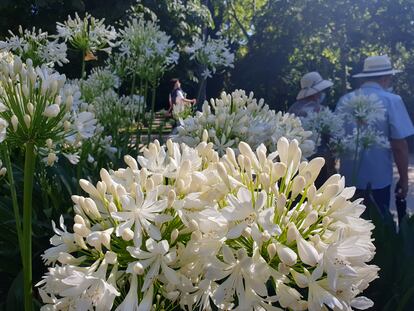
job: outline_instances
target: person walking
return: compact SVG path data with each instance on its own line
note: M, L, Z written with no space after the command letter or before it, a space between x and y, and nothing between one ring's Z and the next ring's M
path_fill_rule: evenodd
M356 186L357 190L356 196L367 197L367 190L372 191L372 196L382 215L388 214L391 194L391 186L393 179L393 157L399 173L396 197L404 200L408 191L408 161L409 153L406 138L414 134L414 128L401 97L391 92L393 76L401 71L393 69L390 59L385 55L367 57L364 62L363 71L352 77L361 79L360 88L343 96L337 104L336 111L340 110L351 96L358 94L362 94L367 96L374 95L384 108L385 118L375 121L375 129L389 140L389 147L371 146L364 150L359 159L360 163L353 163L354 159L350 154L345 154L340 157L340 172L345 178L347 186ZM357 125L346 124L346 134L352 134ZM354 165L360 169L354 172Z
M297 96L297 101L289 108L288 112L294 114L299 117L306 117L309 112L319 112L322 107L322 103L327 95L323 92L334 84L328 80L324 80L318 72L309 72L302 77L300 82L301 86L301 89Z
M169 106L168 113L171 114L175 105L192 105L196 103L196 99L187 99L185 95L185 94L181 88L181 84L179 79L172 79L170 83L171 83L171 89L172 89L169 95Z

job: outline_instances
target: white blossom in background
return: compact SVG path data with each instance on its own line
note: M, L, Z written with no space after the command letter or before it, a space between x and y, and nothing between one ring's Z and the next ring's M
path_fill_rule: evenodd
M356 162L358 162L360 157L359 153L363 152L367 149L372 147L385 148L390 148L389 141L382 131L377 130L377 122L385 119L385 109L380 100L375 94L367 95L358 92L342 99L343 101L336 111L337 118L344 120L345 134L336 136L332 143L332 149L338 154L357 154Z
M368 95L358 92L344 98L342 102L337 111L341 116L345 117L347 121L351 123L355 123L363 125L371 125L377 121L384 120L385 116L385 109L380 100L375 94Z
M236 151L228 147L221 158L206 137L194 148L168 140L165 147L156 142L150 144L136 160L129 156L124 157L127 167L114 171L100 170L101 179L96 185L81 179L80 184L87 196L72 195L75 213L73 230L67 229L62 220L51 240L52 247L41 256L48 265L52 265L37 285L44 304L43 310L77 309L124 310L151 310L153 304L156 309L215 310L323 310L329 308L336 310L367 309L374 304L361 294L378 275L378 267L368 264L376 254L371 235L374 225L360 217L365 208L361 200L351 201L356 188L346 188L344 178L334 174L317 190L314 183L324 163L323 157L301 162L302 153L297 140L289 141L283 137L278 140L275 152L269 154L263 143L254 151L246 142L240 142Z
M225 39L221 38L215 39L208 37L205 42L199 38L195 39L192 45L185 48L185 52L190 55L190 60L194 60L202 66L203 70L200 77L204 79L211 78L214 73L215 74L217 70L224 68L234 68L234 54L230 52L228 44Z
M112 89L116 90L120 87L121 81L119 77L107 67L98 67L93 69L86 80L78 82L80 83L81 92L83 100L90 103L94 101L95 98L102 95L106 91Z
M33 26L32 30L25 29L24 31L20 25L19 27L17 35L10 31L10 37L7 37L4 41L0 41L0 51L12 52L14 54L18 56L25 62L29 57L35 66L39 66L43 64L52 67L56 64L60 66L70 61L67 58L67 47L65 43L59 43L57 39L53 39L47 32L43 32L41 29L37 30Z
M113 26L107 26L104 24L105 20L96 18L87 13L85 14L84 18L80 18L76 12L74 18L68 15L68 19L62 23L57 22L57 37L62 38L65 42L69 42L72 47L82 51L87 54L90 53L94 53L97 51L103 51L109 54L116 43L117 34Z
M205 130L208 137L208 141L213 143L214 147L222 156L228 147L236 149L240 141L245 141L253 148L257 148L260 144L264 144L270 151L276 150L276 144L280 137L285 137L289 139L297 139L303 151L304 156L310 156L314 150L314 143L310 138L312 133L303 129L301 125L300 119L290 114L277 113L269 108L262 99L258 101L253 97L253 93L247 94L242 90L237 90L230 94L222 93L221 97L217 99L211 99L210 104L206 101L203 105L201 112L196 112L195 116L180 120L180 124L178 128L178 133L172 137L174 141L181 142L194 147L202 141Z
M128 20L126 26L119 31L119 39L120 43L119 47L120 53L120 57L123 63L120 67L125 67L126 74L131 75L136 74L140 79L153 83L167 70L174 66L178 62L179 54L176 50L174 43L169 36L163 31L161 31L156 21L147 21L142 18L133 18Z
M306 117L301 117L301 122L304 129L312 132L312 138L318 146L321 144L321 140L325 137L328 137L328 142L332 139L342 138L345 134L344 127L344 122L343 118L339 115L333 112L327 107L323 107L319 112L312 112L308 113Z

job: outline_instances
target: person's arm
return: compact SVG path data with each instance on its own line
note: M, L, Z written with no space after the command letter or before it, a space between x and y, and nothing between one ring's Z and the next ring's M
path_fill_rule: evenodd
M399 180L397 184L400 190L396 195L401 198L405 198L407 196L408 188L408 170L409 156L408 145L406 139L390 139L391 146L393 153L395 162L398 170L399 176Z
M185 103L191 104L195 104L196 102L196 100L195 99L191 99L190 101L190 99L182 98L181 100Z

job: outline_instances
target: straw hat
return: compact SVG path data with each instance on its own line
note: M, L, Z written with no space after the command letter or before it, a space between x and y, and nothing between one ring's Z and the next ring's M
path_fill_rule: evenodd
M373 56L367 57L364 61L363 71L353 76L354 78L373 77L378 76L393 75L402 71L396 70L392 68L391 61L387 55L382 55L380 56Z
M301 79L300 83L301 85L301 89L297 96L296 100L300 100L312 95L316 94L332 86L333 84L332 82L328 80L324 80L318 72L312 72L305 74Z

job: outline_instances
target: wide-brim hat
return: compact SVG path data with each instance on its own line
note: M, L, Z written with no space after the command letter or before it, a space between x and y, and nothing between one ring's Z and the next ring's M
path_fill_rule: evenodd
M312 72L305 74L301 79L300 84L301 82L301 89L296 98L298 100L300 100L312 95L316 94L332 86L333 84L332 82L328 80L324 80L318 72Z
M363 71L353 76L355 78L373 77L377 76L394 75L401 72L401 70L397 70L393 68L390 60L387 55L383 55L379 56L373 56L367 57L364 61Z

